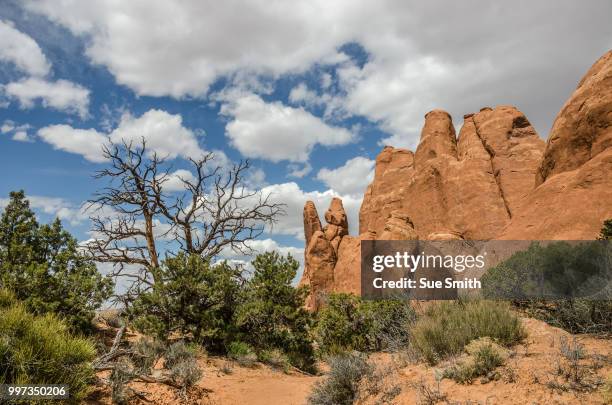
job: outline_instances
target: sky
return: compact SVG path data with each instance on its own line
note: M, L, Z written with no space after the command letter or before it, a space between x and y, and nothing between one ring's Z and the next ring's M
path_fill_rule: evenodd
M91 176L107 164L100 150L103 142L146 138L150 148L169 158L176 170L188 170L187 158L209 150L226 163L248 158L253 165L247 182L286 204L286 214L252 246L259 251L275 249L303 260L302 208L306 200L314 200L322 215L334 195L342 198L348 214L351 234L357 233L359 208L364 190L373 177L374 159L384 145L415 149L426 112L438 107L449 111L458 129L463 115L487 106L511 104L523 111L544 140L547 136L555 116L590 65L612 47L612 2L607 0L575 1L334 1L248 1L74 0L0 1L0 207L6 203L9 191L23 189L43 222L58 217L80 241L91 237L89 215L82 206L102 185ZM241 256L227 251L226 258L244 260Z

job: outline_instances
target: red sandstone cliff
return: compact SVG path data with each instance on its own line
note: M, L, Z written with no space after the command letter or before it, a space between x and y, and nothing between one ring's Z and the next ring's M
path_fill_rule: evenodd
M479 240L502 239L592 239L596 237L603 221L612 217L612 50L596 62L581 81L556 118L546 145L540 138L523 113L511 106L484 107L478 113L465 115L458 138L455 133L451 117L446 111L436 110L427 113L416 152L386 146L376 159L375 178L366 191L360 211L359 236L349 236L346 215L339 199L334 198L329 209L325 214L326 226L322 228L314 203L307 201L304 211L304 225L306 237L305 271L300 284L310 285L311 291L308 307L318 308L320 295L332 291L360 293L360 239L392 240L415 239L466 239Z

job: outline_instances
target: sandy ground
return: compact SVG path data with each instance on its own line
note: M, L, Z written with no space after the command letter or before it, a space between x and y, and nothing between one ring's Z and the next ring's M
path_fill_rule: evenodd
M435 369L424 364L414 364L403 358L386 354L374 354L373 358L380 368L389 372L384 385L401 389L401 393L388 403L403 404L435 403L435 399L444 404L604 404L600 390L592 392L565 391L561 388L550 388L555 386L560 387L565 381L555 373L560 359L560 337L565 336L572 338L568 333L537 320L524 317L523 321L528 333L527 342L513 348L513 354L504 367L500 368L501 379L484 383L478 380L469 385L463 385L444 378L438 385L435 378ZM325 376L310 376L294 372L287 373L259 364L252 368L241 367L221 358L208 358L199 361L205 373L199 384L182 398L166 386L154 384L133 384L133 387L146 394L147 402L136 400L132 403L170 404L174 403L236 405L250 404L275 405L305 404L313 385ZM584 346L585 356L581 363L585 381L601 381L612 373L612 340L599 339L587 336L577 336L577 341ZM110 392L106 389L97 392L89 404L110 404ZM375 403L379 397L358 401L364 404Z
M560 336L573 336L560 329L555 328L535 319L523 318L528 334L525 344L513 347L514 355L501 370L502 374L509 369L513 370L515 382L507 382L503 379L482 384L478 380L470 385L461 385L445 378L440 382L439 391L445 399L441 403L447 401L452 403L513 404L602 404L603 400L599 391L589 393L556 391L548 387L548 381L564 382L555 373L560 355ZM587 378L592 381L604 378L612 373L612 340L597 339L592 337L578 336L577 341L585 347L585 358L582 362ZM399 369L402 392L396 399L398 404L416 404L425 399L422 391L411 386L416 382L423 381L432 389L437 390L433 368L422 365L412 365ZM596 365L596 370L591 369L594 361Z

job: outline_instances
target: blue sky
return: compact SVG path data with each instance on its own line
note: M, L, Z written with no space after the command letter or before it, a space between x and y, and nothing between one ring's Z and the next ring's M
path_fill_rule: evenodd
M187 168L185 158L199 150L213 151L231 161L247 158L252 159L252 185L273 193L279 201L287 203L287 215L259 246L302 255L301 212L305 199L314 199L322 214L334 194L343 198L353 234L357 231L357 215L363 192L372 177L373 160L384 144L415 149L425 113L435 107L449 110L458 129L463 115L486 105L514 104L525 113L545 139L553 119L585 70L612 45L612 31L608 21L612 8L608 1L557 2L553 14L550 5L519 1L507 6L483 1L458 4L446 2L335 2L332 8L327 1L290 2L202 2L24 1L0 0L0 205L11 190L24 189L44 221L58 215L79 239L88 239L89 221L80 207L100 185L91 176L105 165L98 148L101 137L150 136L153 147L171 155L175 169Z

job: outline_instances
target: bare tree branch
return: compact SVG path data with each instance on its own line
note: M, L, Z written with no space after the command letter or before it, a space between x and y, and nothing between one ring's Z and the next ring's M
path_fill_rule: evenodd
M210 261L227 249L246 254L253 253L248 243L261 235L267 227L274 224L278 215L284 214L284 204L274 203L270 197L248 187L244 182L249 166L249 161L241 161L228 168L214 164L214 156L211 152L190 160L193 177L178 178L184 189L181 193L166 188L173 175L165 159L149 151L143 137L140 143L125 142L104 147L103 152L109 163L108 167L96 173L95 178L108 180L108 185L97 192L87 205L87 209L91 210L92 230L94 237L86 246L91 255L98 261L115 265L112 275L132 278L136 285L131 294L156 282L154 269L160 266L159 245L162 239L173 241L187 254L196 254ZM138 274L131 274L125 268L136 266L144 271Z

